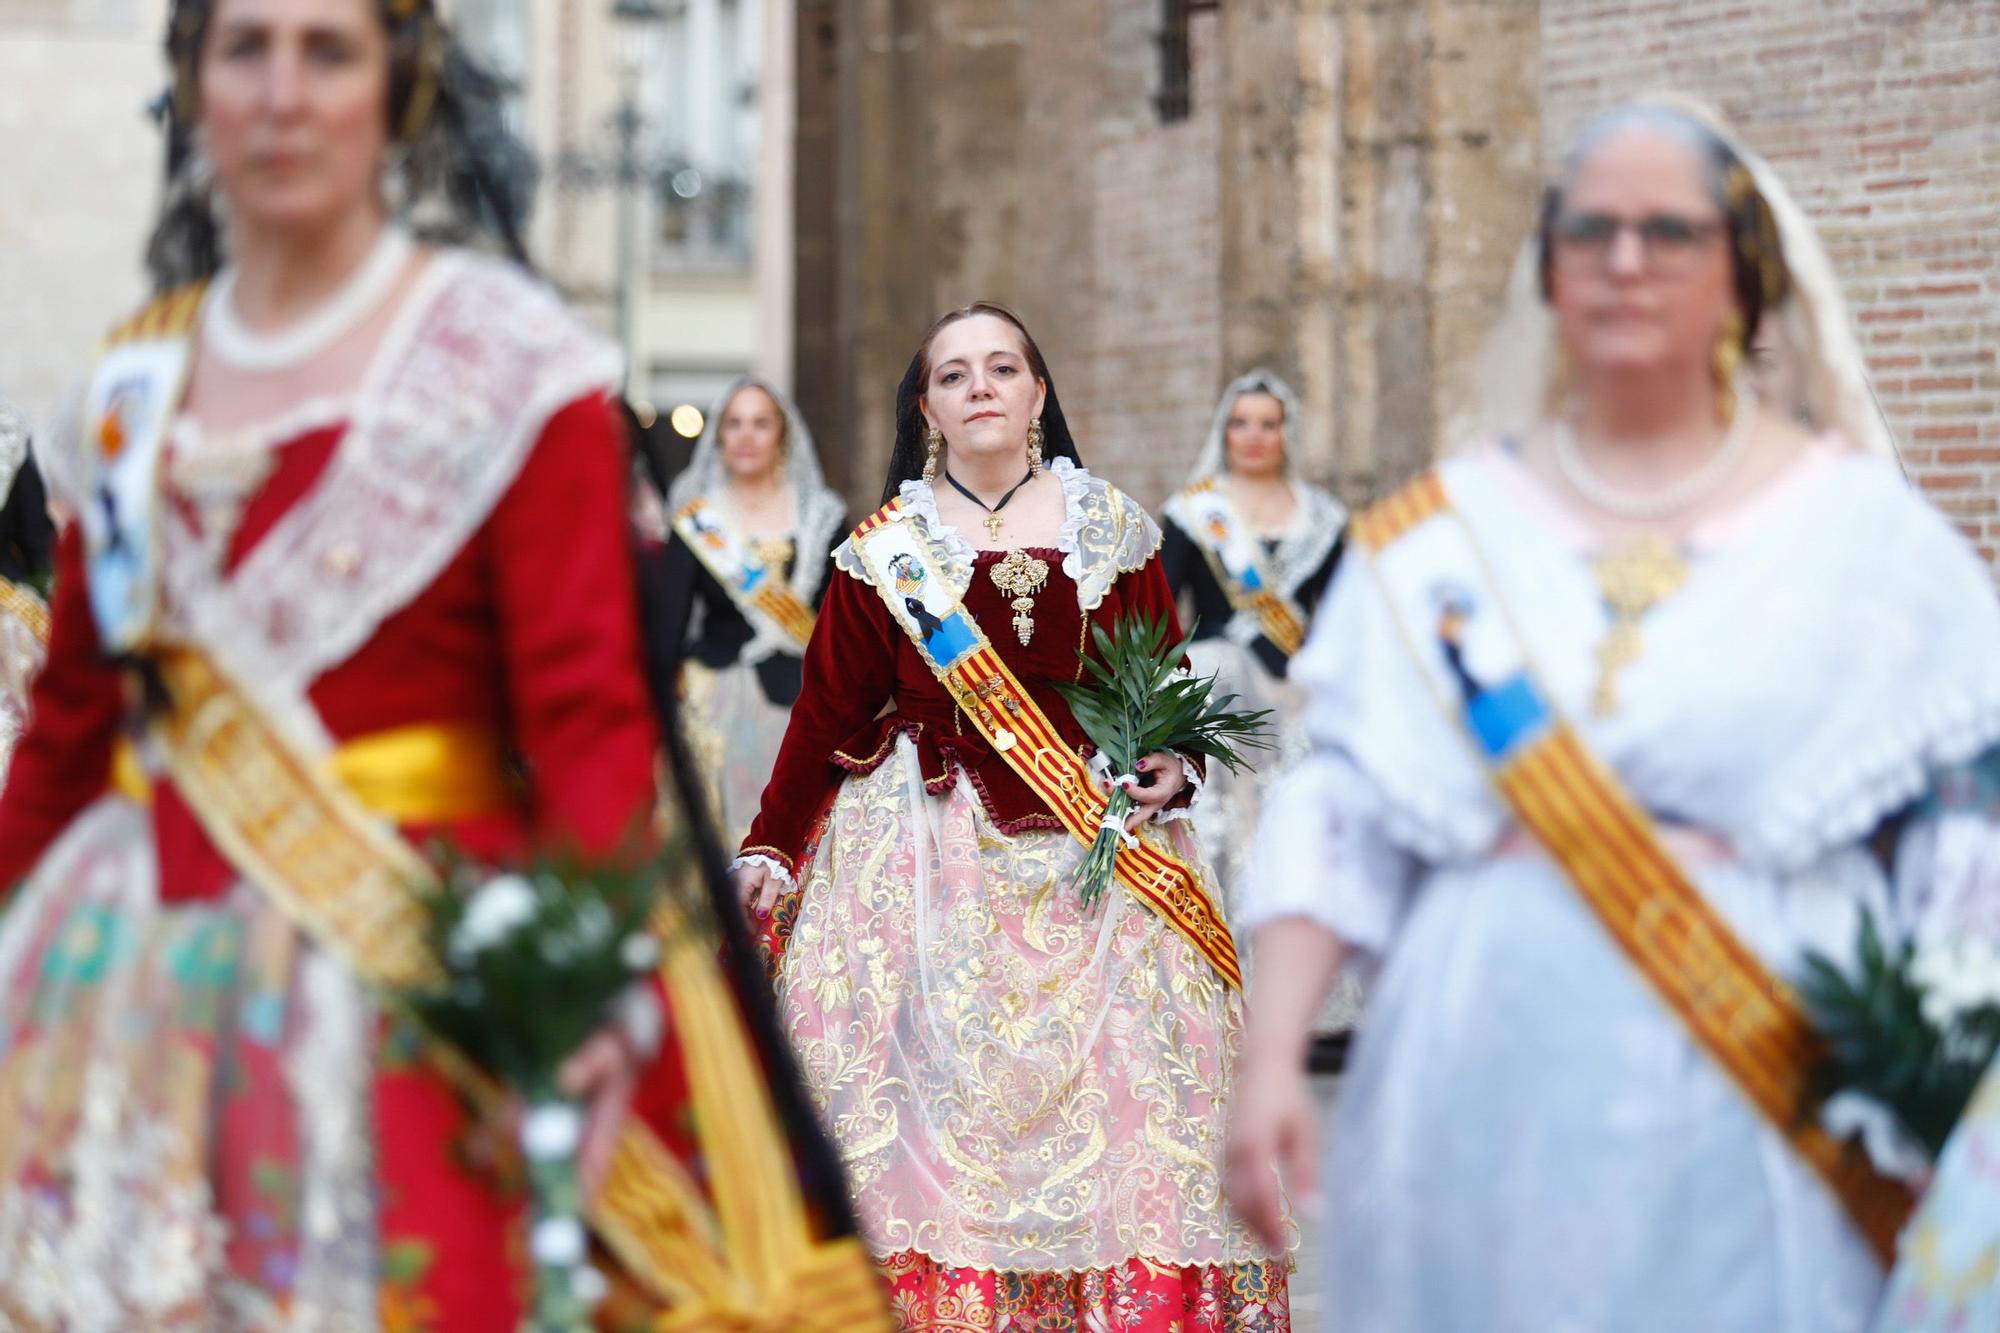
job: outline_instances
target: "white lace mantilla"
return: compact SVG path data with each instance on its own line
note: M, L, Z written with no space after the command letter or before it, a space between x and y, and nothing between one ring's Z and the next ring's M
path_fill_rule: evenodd
M226 578L199 555L200 539L171 516L166 526L165 600L178 630L216 653L232 676L274 704L302 699L312 680L362 647L386 618L427 588L490 515L558 409L615 384L621 363L615 350L567 311L553 292L510 264L464 252L445 252L432 261L398 314L356 396L349 424L323 477Z
M1119 576L1141 569L1161 545L1161 530L1148 513L1122 491L1066 459L1054 459L1047 465L1064 492L1065 518L1055 546L1064 553L1063 571L1077 586L1079 607L1087 614L1101 604ZM933 554L959 596L970 585L976 551L957 529L941 521L932 486L920 479L902 483L899 494L906 511L915 517L932 540ZM851 536L835 550L835 564L843 571L873 586L864 565L853 549Z

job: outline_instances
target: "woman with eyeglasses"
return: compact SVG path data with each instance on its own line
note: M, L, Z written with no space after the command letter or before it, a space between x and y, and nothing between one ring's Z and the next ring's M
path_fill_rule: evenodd
M1965 770L2000 763L2000 614L1982 561L1901 477L1819 238L1773 173L1698 107L1665 100L1616 108L1587 124L1570 147L1492 344L1480 437L1351 523L1348 554L1294 673L1307 689L1311 757L1271 795L1243 916L1259 960L1227 1178L1236 1207L1268 1238L1278 1232L1277 1161L1309 1212L1322 1196L1327 1304L1347 1330L1410 1333L1552 1330L1856 1333L1868 1325L1912 1189L1816 1112L1810 1093L1818 1040L1790 985L1808 950L1851 961L1864 911L1894 940L1978 929L1994 921L2000 831ZM1374 973L1321 1177L1300 1051L1320 998L1343 967ZM1786 374L1762 393L1744 358L1761 334L1782 348Z

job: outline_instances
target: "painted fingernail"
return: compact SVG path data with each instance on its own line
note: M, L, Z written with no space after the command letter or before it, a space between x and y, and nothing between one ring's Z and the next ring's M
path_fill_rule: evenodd
M1148 767L1148 761L1144 759L1140 759L1135 766L1137 771L1142 772L1146 771Z

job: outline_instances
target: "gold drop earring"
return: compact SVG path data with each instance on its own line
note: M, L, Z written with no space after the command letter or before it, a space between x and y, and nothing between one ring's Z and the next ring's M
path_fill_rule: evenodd
M939 470L944 442L944 438L940 430L934 425L928 428L926 435L927 452L921 478L927 483L934 482Z
M1733 421L1737 408L1737 378L1743 362L1743 324L1740 317L1732 313L1724 322L1712 353L1712 369L1716 387L1718 415L1724 426Z
M1043 467L1043 457L1044 431L1040 418L1036 417L1031 420L1027 433L1027 454L1030 476L1040 475Z

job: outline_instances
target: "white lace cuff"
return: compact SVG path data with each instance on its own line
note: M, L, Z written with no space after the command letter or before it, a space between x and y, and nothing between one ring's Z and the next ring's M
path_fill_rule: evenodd
M649 980L641 980L628 987L613 1004L612 1020L640 1063L649 1062L659 1053L665 1033L665 1011L658 994Z
M759 853L750 853L736 857L730 864L727 870L732 871L754 864L766 867L782 884L784 891L791 892L796 886L796 881L791 871L775 858Z
M1200 769L1188 755L1175 751L1174 755L1182 764L1185 783L1189 792L1189 798L1185 805L1164 809L1154 816L1154 823L1161 823L1193 819L1195 807L1201 803L1205 789L1205 780Z

